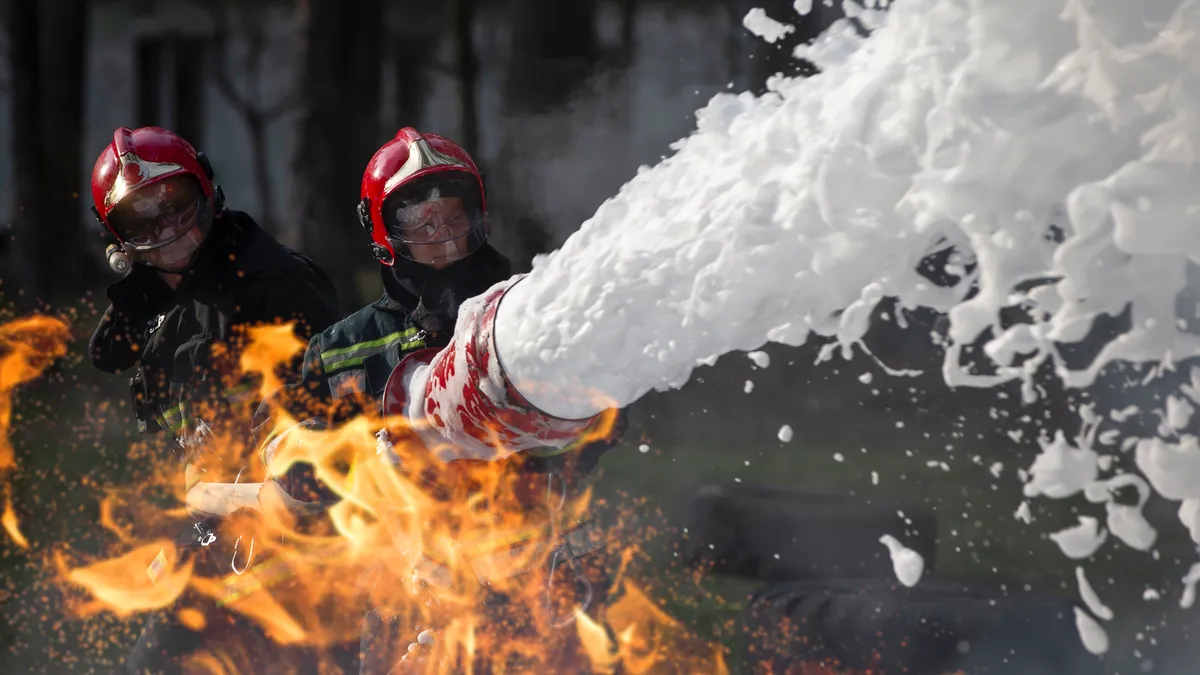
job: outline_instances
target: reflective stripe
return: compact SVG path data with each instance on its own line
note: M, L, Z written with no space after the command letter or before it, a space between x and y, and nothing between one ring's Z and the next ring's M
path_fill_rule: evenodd
M326 375L345 368L360 366L364 359L381 352L397 342L402 341L402 349L406 351L419 348L424 346L423 336L419 336L420 330L416 327L412 327L405 330L396 332L377 339L330 350L320 353L320 358L323 364Z
M267 588L295 574L285 565L283 558L273 558L254 566L250 571L250 575L239 575L228 577L224 580L226 591L225 597L217 601L218 606L225 606L238 600L255 591Z
M189 411L190 405L189 401L185 400L167 409L159 415L156 420L163 429L168 430L177 435L192 421ZM254 382L248 382L226 389L221 395L224 400L232 406L250 401L258 394L258 384Z
M178 435L181 430L191 421L188 411L189 405L187 401L181 401L180 403L164 412L161 417L161 422L165 428Z
M258 387L256 382L247 382L242 384L228 389L223 392L223 397L232 404L243 403L257 394Z

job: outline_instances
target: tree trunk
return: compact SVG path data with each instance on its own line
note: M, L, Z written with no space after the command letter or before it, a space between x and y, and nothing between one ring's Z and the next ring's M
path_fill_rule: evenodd
M620 66L627 68L631 66L636 56L636 32L637 0L619 0L620 14Z
M40 79L38 75L40 61L37 48L38 9L36 3L14 1L8 3L4 24L8 29L11 75L11 114L13 137L13 174L14 190L13 219L9 249L10 274L5 275L4 295L6 300L14 301L21 310L31 310L43 290L40 269L48 263L40 258L39 254L47 238L42 230L43 218L41 187L43 182Z
M274 235L280 234L274 208L274 191L269 171L266 135L267 121L259 110L252 110L244 117L250 139L254 180L260 200L260 225Z
M478 157L480 153L477 98L478 64L474 46L474 36L475 0L455 0L454 10L456 47L461 118L461 133L460 144L479 161Z
M173 130L202 152L205 145L203 133L204 123L203 84L205 77L205 60L206 40L200 38L177 36L172 40L174 82L173 103L175 123Z
M505 86L506 104L518 110L538 112L560 106L582 85L599 60L599 49L596 34L596 0L578 0L571 2L556 0L518 0L513 10L513 49Z
M382 0L348 3L335 0L308 0L300 93L301 101L298 146L293 169L292 224L297 230L291 241L314 257L337 285L345 309L358 308L367 294L357 292L357 272L375 264L368 253L369 234L358 227L353 213L359 198L359 187L366 164L385 137L380 131L381 44L383 39Z
M161 74L162 44L160 39L151 36L139 38L135 46L135 61L134 65L135 77L135 101L134 124L139 127L161 125Z
M428 89L424 69L428 60L428 52L433 46L403 37L396 40L394 53L396 91L397 103L396 107L397 118L391 126L394 131L404 127L414 127L420 129L423 123L423 112L425 105L425 97Z
M41 12L38 30L39 40L41 100L41 134L45 165L45 185L39 197L45 205L45 217L39 228L46 237L46 245L38 251L40 263L53 263L52 271L45 275L45 293L54 297L78 291L81 278L96 277L99 270L98 257L85 255L88 251L80 194L84 187L84 178L81 169L87 42L88 4L86 0L42 0L36 4ZM62 274L60 270L71 270L72 274Z
M554 0L515 0L511 6L512 48L505 74L501 107L502 132L496 167L492 167L494 195L489 204L501 229L496 238L519 269L527 269L535 255L547 252L552 243L549 230L538 216L538 205L530 203L532 191L523 182L529 179L520 164L542 154L537 148L560 143L557 134L568 133L562 125L538 125L529 123L529 116L553 111L562 107L574 92L580 88L599 63L600 53L596 32L596 0L565 2Z

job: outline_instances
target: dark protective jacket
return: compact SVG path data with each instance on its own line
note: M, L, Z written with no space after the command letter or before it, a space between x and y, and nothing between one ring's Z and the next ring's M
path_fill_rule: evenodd
M244 341L241 328L255 324L294 322L294 333L304 342L339 319L335 291L328 277L314 262L278 242L244 213L224 210L214 220L212 229L178 287L173 291L153 269L140 265L106 290L110 304L90 340L90 355L95 368L116 374L137 367L130 383L139 430L146 434L167 430L178 436L198 408L243 409L257 391L257 383L239 377L238 360Z

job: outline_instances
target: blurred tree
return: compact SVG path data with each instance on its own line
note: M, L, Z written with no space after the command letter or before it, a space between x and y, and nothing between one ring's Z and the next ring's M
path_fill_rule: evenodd
M558 111L588 82L603 57L596 32L596 1L560 2L553 0L514 0L507 5L512 29L511 50L505 71L500 115L502 120L499 154L491 171L491 203L503 230L498 238L519 269L526 269L536 255L547 252L552 244L549 230L536 214L539 204L533 203L532 186L525 184L530 174L520 166L546 154L546 148L560 141L555 132L566 133L571 131L536 122L536 116Z
M12 273L22 292L17 301L27 309L40 300L50 301L78 293L82 284L97 276L98 265L88 260L82 208L79 193L84 183L81 167L88 4L86 0L45 0L35 3L12 1L7 4L5 20L11 53L14 187Z
M293 191L289 202L294 211L287 224L294 229L288 240L315 258L331 276L347 309L360 307L369 292L358 292L358 271L373 266L368 253L369 236L358 224L355 214L362 172L375 150L390 135L381 129L383 16L381 0L358 0L349 3L336 0L307 0L303 23L304 45L299 92L300 113L298 146L292 169ZM378 283L371 283L369 293L374 294Z
M618 0L620 12L620 41L618 46L620 65L627 68L633 64L635 58L636 40L636 20L638 8L638 0Z
M134 47L134 73L135 77L134 106L134 122L138 127L149 126L170 126L162 117L162 93L161 89L162 79L161 67L163 62L163 42L159 36L145 35L137 38Z
M247 128L255 187L260 201L259 223L274 234L279 234L278 221L275 211L275 192L269 169L269 152L267 134L268 127L297 106L297 88L294 83L286 85L282 93L269 103L263 104L262 78L264 57L269 43L266 28L273 6L255 3L238 3L234 8L223 2L202 2L195 0L197 6L207 8L213 27L211 42L212 73L214 83L220 93L242 119ZM234 37L230 19L231 10L236 13L245 47L244 57L231 73L228 63L230 42ZM234 72L241 74L245 82L245 91L240 89L235 79Z
M38 74L38 13L36 4L12 0L6 3L4 24L8 35L12 89L10 102L12 130L13 200L9 271L4 280L7 299L16 301L25 309L41 291L40 267L37 252L44 246L45 234L39 226L44 220L40 191L44 180L43 155L41 146L40 85ZM19 290L25 291L21 296L15 296Z
M456 50L457 82L458 82L461 120L461 136L458 142L474 156L480 155L480 149L477 92L479 68L474 42L474 27L476 11L476 0L454 0L454 31Z
M429 69L438 68L436 52L440 42L444 6L437 0L401 0L392 4L388 41L391 45L392 79L393 85L390 112L386 125L388 132L407 126L422 128L424 110L429 92Z
M513 48L506 77L505 88L506 105L515 111L540 112L560 106L589 78L601 55L596 30L596 0L577 0L570 2L555 0L517 0L510 5Z
M139 36L134 45L134 68L135 78L134 105L134 125L139 126L159 126L171 129L200 149L205 145L203 134L203 119L204 107L202 101L205 73L204 63L206 52L204 39L169 31L162 33L152 33Z

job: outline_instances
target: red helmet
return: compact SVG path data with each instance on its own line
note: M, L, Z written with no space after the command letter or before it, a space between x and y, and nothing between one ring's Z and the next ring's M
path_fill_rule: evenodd
M469 255L486 241L488 229L484 183L476 165L467 152L452 140L406 126L374 154L364 172L358 214L361 225L371 232L373 254L384 265L393 266L397 255L430 264L440 256L447 262ZM452 204L453 215L448 216L442 211L443 201Z
M122 127L114 131L113 140L99 156L94 166L92 177L93 214L123 245L127 239L113 223L110 217L115 208L131 194L174 177L186 176L194 180L200 192L215 213L223 207L223 193L212 181L214 174L208 159L175 133L158 127L145 127L134 129Z

